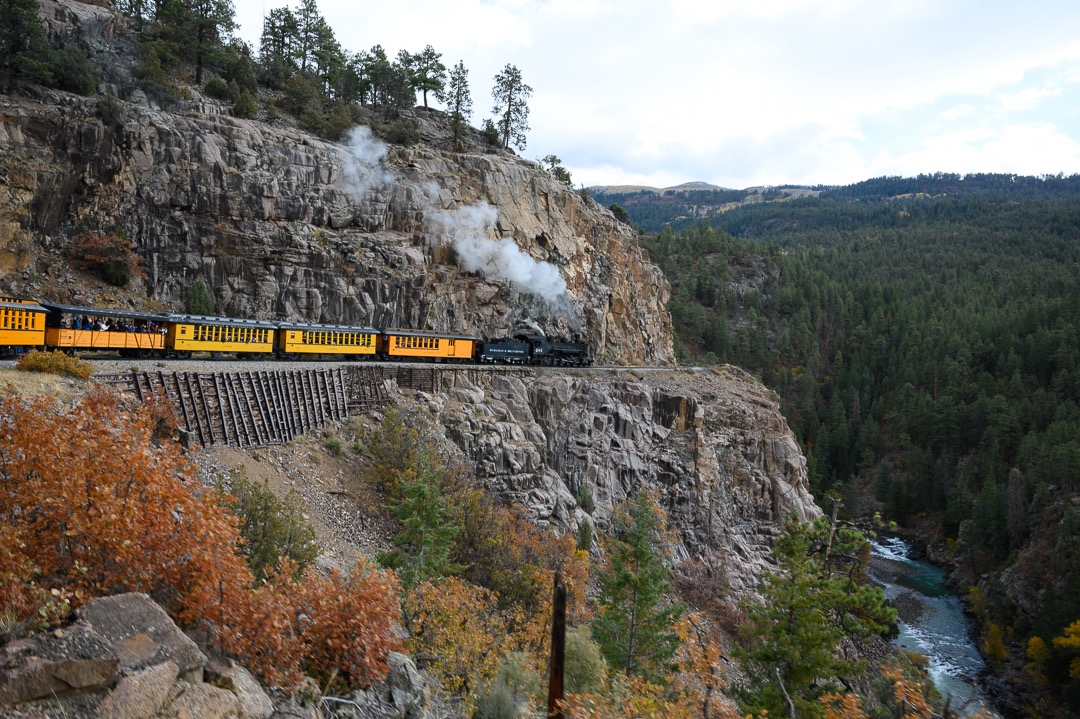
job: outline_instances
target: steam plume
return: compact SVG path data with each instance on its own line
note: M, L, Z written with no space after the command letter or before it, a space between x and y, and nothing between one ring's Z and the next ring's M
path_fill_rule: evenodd
M369 127L361 125L350 129L345 138L345 143L348 150L343 166L344 181L357 199L361 200L369 188L391 184L397 177L381 164L387 155L387 146L372 135Z
M478 272L491 279L499 279L512 283L514 289L540 297L555 308L570 307L566 284L557 267L547 262L539 262L520 249L513 240L494 236L498 211L487 203L465 206L455 210L441 209L438 186L432 182L421 188L428 205L425 215L428 229L436 242L452 244L463 268L471 272ZM344 183L359 201L370 188L394 184L399 178L382 164L388 153L386 145L372 135L369 127L358 126L349 131L345 141L348 151L343 166Z
M547 262L539 262L521 250L512 239L493 237L498 211L485 202L450 211L434 209L427 214L429 229L436 231L439 241L450 243L456 252L461 266L468 271L479 272L486 277L505 280L513 284L516 290L536 295L553 304L566 293L567 286L557 267Z

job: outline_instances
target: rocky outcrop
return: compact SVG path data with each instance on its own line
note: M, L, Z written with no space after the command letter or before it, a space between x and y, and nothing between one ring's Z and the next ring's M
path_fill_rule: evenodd
M208 659L155 602L143 594L131 593L95 599L78 610L74 624L0 645L0 718L61 716L73 719L107 717L118 719L254 719L333 716L372 719L421 719L431 704L426 680L410 658L393 652L389 657L390 673L382 683L344 698L324 698L325 708L301 707L286 699L277 705L247 670L228 659Z
M242 719L267 719L274 711L271 700L248 672L228 662L212 665L191 639L184 635L162 609L145 595L134 593L94 599L78 610L75 624L11 642L0 649L0 716L9 716L6 706L19 713L10 716L120 717L126 719L158 717L214 717ZM231 690L203 682L205 678L231 677ZM211 667L224 665L228 669L206 672Z
M196 96L165 112L119 78L109 94L90 98L49 92L0 100L0 291L76 303L94 302L99 298L73 290L59 261L78 232L122 230L143 261L145 293L155 306L179 309L193 281L201 278L213 293L219 313L237 316L425 328L501 337L526 319L557 335L581 333L601 361L622 364L672 364L673 357L667 283L638 246L633 230L529 160L470 141L463 152L438 147L446 119L439 113L419 109L407 115L431 143L388 147L361 134L341 144L324 141L276 122L231 118L226 107ZM125 21L104 9L48 0L44 10L53 34L79 34L93 47L117 48ZM470 261L453 238L462 232L505 245L528 270L498 272ZM538 263L567 287L534 291L527 275ZM471 227L462 209L493 207L490 220Z
M736 591L753 591L767 563L778 524L793 514L803 521L820 515L809 491L805 460L779 409L778 397L741 370L728 366L711 370L678 372L638 370L631 372L574 371L557 375L532 371L512 373L457 372L449 390L426 396L427 409L492 493L527 507L533 517L562 531L574 531L585 518L600 529L607 525L614 507L643 485L657 491L679 539L677 559L709 559L711 566L724 566ZM578 504L585 491L593 498L591 516Z

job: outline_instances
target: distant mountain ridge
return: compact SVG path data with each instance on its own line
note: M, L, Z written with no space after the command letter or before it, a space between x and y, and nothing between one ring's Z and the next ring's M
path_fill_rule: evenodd
M741 206L763 202L790 200L819 195L824 188L804 186L757 186L738 190L720 187L706 182L695 181L668 188L657 188L645 186L594 186L587 189L598 202L605 205L617 204L626 211L634 224L644 231L655 232L667 225L676 229L702 220L706 220Z
M589 192L596 193L654 192L658 194L666 192L681 192L703 190L732 191L732 189L723 187L700 181L692 181L675 186L663 188L641 185L597 185L586 188Z
M724 188L704 182L690 182L667 188L656 188L645 186L594 186L587 189L597 201L606 205L617 204L624 209L635 226L646 232L658 232L666 226L676 230L699 221L710 220L736 209L766 203L818 198L822 201L872 203L914 198L921 199L980 197L1022 198L1075 196L1080 193L1080 175L1023 176L1001 173L978 173L966 174L937 172L910 177L879 177L844 186L828 185L764 185L737 190Z

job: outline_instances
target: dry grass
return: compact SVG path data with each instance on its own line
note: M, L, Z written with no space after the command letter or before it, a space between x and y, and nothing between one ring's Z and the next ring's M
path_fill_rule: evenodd
M19 371L12 368L0 368L0 388L10 388L20 396L47 395L52 396L64 403L69 403L83 396L90 383L70 377L34 372Z

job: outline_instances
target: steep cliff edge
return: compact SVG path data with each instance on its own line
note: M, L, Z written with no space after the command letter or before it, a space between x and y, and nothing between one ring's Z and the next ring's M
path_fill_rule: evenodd
M656 490L678 538L677 559L706 559L714 566L724 566L735 591L753 591L767 563L778 524L793 514L804 521L821 514L808 490L806 462L779 409L778 397L738 368L724 366L708 371L576 371L572 373L457 373L456 385L443 392L423 397L423 405L488 491L527 507L533 517L562 531L573 531L587 518L594 527L606 527L614 507L642 486ZM588 515L577 500L585 489L596 505Z

